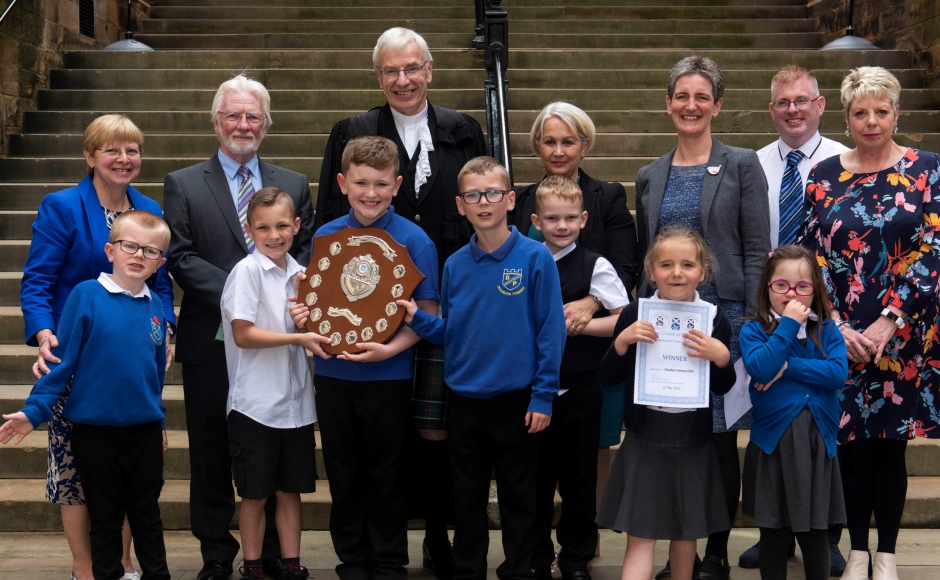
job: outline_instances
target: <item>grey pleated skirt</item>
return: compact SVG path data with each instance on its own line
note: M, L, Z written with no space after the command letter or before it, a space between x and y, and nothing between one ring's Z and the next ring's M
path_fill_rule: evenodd
M795 532L826 529L833 524L846 523L841 477L837 457L829 459L823 439L808 408L803 408L785 432L773 453L767 454L753 443L749 443L746 451L743 478L742 508L744 513L753 517L757 526L776 529L789 527Z
M698 442L692 434L694 413L665 413L650 409L643 433L627 432L616 456L596 519L597 523L610 529L649 539L696 539L705 537L712 533L729 529L730 525L716 454L710 441Z

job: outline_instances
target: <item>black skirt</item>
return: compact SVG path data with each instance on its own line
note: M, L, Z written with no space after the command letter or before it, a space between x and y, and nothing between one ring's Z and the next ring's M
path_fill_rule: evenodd
M767 454L753 443L749 443L746 451L743 478L742 508L744 513L753 517L757 527L777 529L788 527L794 532L827 529L830 525L845 523L846 519L841 478L837 457L829 459L824 441L808 408L804 408L785 431L773 453Z
M595 522L605 527L639 537L653 539L696 539L705 537L712 533L730 529L731 525L727 511L716 453L710 441L698 442L693 435L694 412L674 413L659 412L651 409L646 418L644 431L640 433L627 432L614 461Z

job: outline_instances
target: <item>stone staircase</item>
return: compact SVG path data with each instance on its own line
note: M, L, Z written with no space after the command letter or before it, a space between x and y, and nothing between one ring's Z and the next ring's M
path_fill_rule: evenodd
M239 71L262 81L271 92L274 124L260 151L266 160L304 173L315 183L328 133L334 122L383 102L371 69L371 52L378 34L392 26L412 27L428 39L435 61L430 97L434 102L472 114L484 125L482 53L468 49L473 33L473 8L470 0L201 0L153 0L152 14L135 38L157 49L152 53L72 52L65 56L66 69L53 71L50 90L40 91L38 111L26 114L24 135L11 136L9 158L0 160L0 411L20 409L33 381L29 368L36 350L23 346L18 286L36 211L43 194L76 184L86 172L81 155L81 132L94 117L107 112L126 112L145 132L145 155L136 187L161 203L164 174L206 159L217 147L208 112L217 85ZM821 120L824 134L844 142L837 87L848 68L873 63L893 70L903 85L900 143L940 151L940 89L925 88L925 72L911 68L911 55L904 51L818 52L823 39L807 16L804 0L675 0L664 7L651 0L517 0L503 3L510 16L510 125L516 182L529 183L542 176L541 163L528 151L527 134L537 111L550 100L568 100L588 111L598 128L598 139L583 167L597 178L624 182L632 208L635 172L674 146L675 138L664 104L667 71L678 59L695 53L713 57L727 74L723 111L712 125L717 137L729 144L758 149L776 138L767 110L770 79L781 65L795 61L815 69L830 110ZM0 531L60 531L58 510L44 502L45 430L31 434L19 447L0 446ZM162 505L166 529L188 529L188 454L179 366L168 374L165 395L170 443ZM940 527L940 445L919 440L909 447L910 488L905 527ZM304 496L304 529L327 529L330 490L324 478L317 493ZM317 451L318 472L325 478L322 457Z

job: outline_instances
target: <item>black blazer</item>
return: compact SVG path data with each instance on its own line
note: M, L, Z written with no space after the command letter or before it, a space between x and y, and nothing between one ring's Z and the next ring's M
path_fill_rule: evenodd
M579 236L579 245L600 254L610 261L616 270L628 293L632 293L639 279L639 255L637 245L636 225L633 217L626 205L626 193L621 183L598 181L579 169L579 182L588 216L586 224ZM532 224L531 219L535 206L535 195L539 182L517 189L515 207L510 220L523 235L527 235Z
M180 363L224 364L224 344L214 339L221 323L220 299L225 282L233 266L247 255L247 248L229 186L218 157L215 153L209 160L168 174L164 186L164 216L172 231L168 268L174 279L184 291L177 329L176 358ZM309 185L305 175L258 160L263 186L276 186L291 195L301 219L301 229L294 238L290 254L305 267L309 257L313 218Z
M757 316L757 285L764 260L771 249L767 182L755 150L727 146L713 138L711 152L707 167L720 167L716 174L706 171L701 193L700 218L707 246L717 263L716 281L719 298L746 303L746 316ZM659 229L660 212L673 157L676 151L675 147L671 152L639 170L636 181L637 224L639 251L638 255L641 261ZM649 296L653 292L643 275L637 296Z

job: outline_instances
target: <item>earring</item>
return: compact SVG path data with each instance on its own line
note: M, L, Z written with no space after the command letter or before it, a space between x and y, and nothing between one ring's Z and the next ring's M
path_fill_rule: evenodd
M899 129L897 125L895 125L894 129L894 133L898 133Z
M847 127L845 131L845 136L849 137L850 135L851 137L851 133L848 127Z

